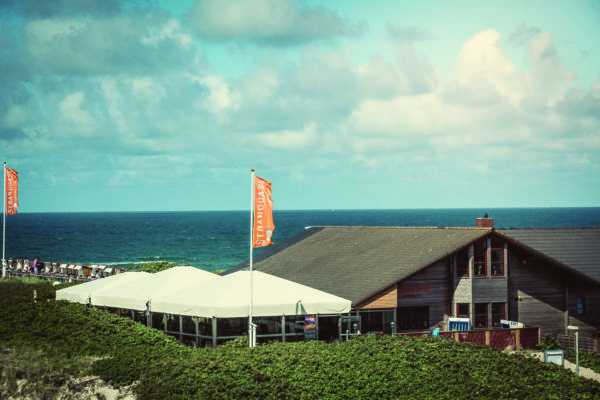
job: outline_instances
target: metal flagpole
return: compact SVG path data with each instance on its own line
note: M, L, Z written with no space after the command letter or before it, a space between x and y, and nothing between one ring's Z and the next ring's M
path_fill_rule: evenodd
M4 188L3 191L3 197L2 201L3 205L3 230L2 253L2 277L5 278L6 276L6 272L5 249L5 236L6 214L6 201L7 197L6 188L6 162L4 162L3 175Z
M253 248L254 234L253 236L254 228L254 199L255 195L254 190L254 180L255 182L254 174L254 168L251 171L251 196L250 219L250 246L249 269L250 292L249 307L249 322L248 326L249 342L249 347L251 348L255 347L256 343L256 326L253 322Z

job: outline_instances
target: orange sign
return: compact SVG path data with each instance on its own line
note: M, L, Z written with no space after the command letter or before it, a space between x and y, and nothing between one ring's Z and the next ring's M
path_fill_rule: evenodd
M9 215L16 214L18 207L18 173L14 170L10 168L5 168L6 178L6 214Z
M253 247L260 247L272 245L272 235L275 227L274 225L272 212L273 210L273 202L271 198L271 183L259 177L255 176L254 181L254 214L253 237Z

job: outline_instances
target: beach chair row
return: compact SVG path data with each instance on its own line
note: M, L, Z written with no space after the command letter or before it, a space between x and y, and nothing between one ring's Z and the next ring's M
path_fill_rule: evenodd
M7 271L12 275L19 276L34 276L38 275L57 278L65 278L69 281L91 280L110 276L118 274L122 272L121 268L116 268L98 264L88 265L66 263L54 262L38 262L34 269L34 262L27 259L6 259Z

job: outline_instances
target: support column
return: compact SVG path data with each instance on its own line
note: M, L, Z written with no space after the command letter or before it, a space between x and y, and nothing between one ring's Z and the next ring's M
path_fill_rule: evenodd
M217 317L212 317L212 344L213 346L217 346Z
M487 279L491 279L492 274L491 267L491 253L492 255L491 248L491 238L490 236L487 240L486 245L486 275Z
M567 328L568 327L570 323L569 319L568 300L568 283L565 282L564 287L565 296L564 303L565 310L564 314L565 322L564 320L564 325L565 335L569 334L568 333Z
M195 338L196 348L200 347L199 346L199 322L198 317L192 317L193 320L195 324Z
M285 333L286 333L285 328L285 315L282 315L281 318L281 326L282 342L286 342L286 338Z
M181 315L179 315L179 334L180 332L179 339L181 343L183 340L183 316Z

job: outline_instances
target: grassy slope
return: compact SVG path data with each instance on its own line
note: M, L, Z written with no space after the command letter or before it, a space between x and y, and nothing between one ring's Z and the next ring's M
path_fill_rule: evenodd
M274 343L251 350L243 339L212 349L189 349L159 332L102 311L64 302L43 301L55 297L52 285L35 285L0 281L0 345L7 348L41 352L49 362L76 365L66 371L75 374L77 368L85 373L94 373L118 386L138 382L136 390L140 398L224 398L321 398L442 398L555 399L600 398L600 383L580 378L556 365L542 363L523 355L509 355L491 348L442 340L365 337L338 345L317 342L301 343ZM85 355L103 357L90 368L73 360ZM7 388L8 371L5 367L2 371L2 385ZM31 298L34 287L42 301L34 303Z

